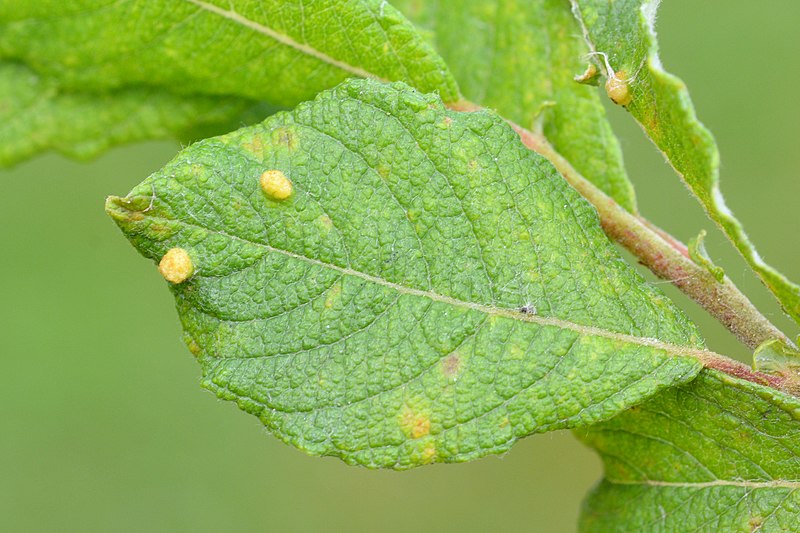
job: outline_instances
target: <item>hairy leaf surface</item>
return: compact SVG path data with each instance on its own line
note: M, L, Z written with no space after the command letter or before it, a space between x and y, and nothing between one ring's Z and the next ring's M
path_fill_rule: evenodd
M541 129L552 144L579 172L631 212L636 210L633 188L626 175L618 142L608 122L596 88L578 83L573 78L586 69L588 48L566 0L471 0L439 1L402 0L392 2L414 21L432 33L436 49L447 62L466 98L496 110L503 116L528 129Z
M605 464L605 478L586 501L581 522L581 530L602 532L623 531L724 531L749 532L796 531L800 520L800 402L797 398L711 370L704 370L694 382L667 390L611 420L576 432L585 442L598 450Z
M405 81L424 92L438 91L445 101L458 100L458 90L444 63L404 17L380 0L161 0L90 0L81 2L0 0L0 57L19 59L41 74L57 80L63 88L75 90L107 90L133 85L149 85L180 94L232 95L289 106L313 97L319 92L353 76Z
M625 0L610 2L603 0L571 0L574 12L583 27L585 36L593 51L605 54L611 68L621 80L631 79L627 86L631 100L626 107L656 145L661 150L704 207L711 218L718 223L756 273L773 293L786 311L796 322L800 323L800 288L761 259L740 223L726 206L719 187L719 152L712 135L698 120L686 86L681 80L665 71L660 63L654 27L658 0ZM604 60L598 58L598 64L606 71Z
M437 91L448 101L458 100L458 90L444 63L395 9L377 0L265 2L250 0L206 2L201 0L109 1L104 0L23 2L0 0L0 58L13 65L3 70L2 95L10 124L6 129L8 140L1 149L0 166L15 162L52 147L67 155L89 157L116 143L171 136L187 141L218 134L265 119L278 106L291 106L352 76L403 80L425 91ZM24 63L42 79L22 72Z
M279 113L262 124L194 144L124 198L109 198L107 210L141 254L158 261L173 247L187 251L193 265L193 277L172 286L188 344L202 366L204 386L259 417L279 437L306 451L372 467L406 468L434 461L463 461L506 450L522 435L603 421L665 387L692 379L701 367L693 357L702 345L693 327L668 299L643 281L619 256L600 229L595 211L542 158L526 149L503 119L489 112L462 113L446 110L438 97L421 94L405 85L353 80L288 113ZM265 171L280 171L293 183L290 197L280 200L261 191L259 179Z
M114 145L141 140L160 138L194 139L208 131L220 133L254 121L254 112L262 113L258 121L271 111L244 98L178 95L152 88L124 89L102 93L73 92L63 91L51 80L42 78L23 65L0 62L0 166L11 165L50 148L70 157L83 158L94 156Z

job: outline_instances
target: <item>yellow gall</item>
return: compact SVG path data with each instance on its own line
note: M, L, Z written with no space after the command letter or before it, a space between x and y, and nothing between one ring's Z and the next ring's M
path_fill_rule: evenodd
M194 268L190 257L187 251L181 248L172 248L163 256L159 264L159 271L166 280L174 284L182 283L192 275Z
M276 200L284 200L291 196L293 189L292 183L281 170L268 170L263 173L260 178L260 184L263 191L269 198Z
M608 78L605 85L606 92L610 99L617 105L626 106L632 101L632 96L628 82L627 72L623 71L617 71L614 75Z

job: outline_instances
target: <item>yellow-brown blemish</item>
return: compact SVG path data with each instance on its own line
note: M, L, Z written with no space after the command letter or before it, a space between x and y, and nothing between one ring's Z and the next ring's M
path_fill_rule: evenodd
M195 356L199 356L201 352L201 348L194 339L189 337L190 338L186 338L186 344L190 352Z
M619 105L626 106L632 101L632 96L629 85L627 73L624 71L616 71L613 76L608 77L605 86L606 91L610 99L615 103Z
M333 222L329 216L325 215L320 215L317 219L318 225L326 232L331 230L333 226Z
M512 345L509 349L509 354L511 359L519 360L524 358L525 352L520 346L516 345Z
M340 283L335 283L329 290L325 300L325 308L328 309L332 308L336 303L342 291L342 287Z
M285 200L293 193L293 187L292 183L281 170L267 170L260 176L260 184L263 191L269 198L276 200Z
M597 85L596 81L599 74L598 68L592 63L590 63L582 74L577 75L573 78L576 82L584 84L590 84Z
M260 137L254 137L251 141L243 143L243 148L247 151L255 155L256 157L261 158L264 150L263 143Z
M378 174L382 179L386 179L389 175L390 171L390 168L385 165L381 164L377 166L376 170Z
M478 163L477 161L473 159L468 162L468 166L469 170L476 170L478 167Z
M272 139L275 144L286 147L289 151L293 151L298 145L297 135L295 131L286 127L281 127L276 129L272 133Z
M436 449L435 442L431 441L432 442L428 443L422 451L420 456L420 460L422 464L427 464L432 463L436 456Z
M510 421L508 417L504 417L498 426L499 428L503 428L507 427L510 423Z
M457 353L452 353L443 359L441 363L441 370L445 377L451 379L457 376L461 368L462 362L460 355Z
M166 280L174 284L181 283L190 277L194 269L191 259L187 251L181 248L171 248L162 258L159 264L159 271Z
M405 406L402 411L400 417L400 424L401 428L406 435L413 439L417 439L427 435L430 433L430 419L425 415L414 410L407 406Z

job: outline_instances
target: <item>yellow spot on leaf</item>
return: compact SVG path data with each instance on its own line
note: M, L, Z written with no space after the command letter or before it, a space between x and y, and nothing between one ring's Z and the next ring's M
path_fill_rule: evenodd
M272 132L272 140L275 144L286 147L289 151L293 151L297 146L298 143L297 138L297 134L291 129L287 127L279 127Z
M333 226L333 222L329 216L325 215L320 215L317 219L318 226L323 230L327 232L331 230Z
M760 516L752 516L748 522L750 532L754 532L760 530L763 525L763 518Z
M453 353L444 358L441 363L441 370L445 377L451 379L455 378L458 374L461 368L462 363L461 356L457 353Z
M342 291L342 287L340 283L336 283L336 284L332 286L327 295L325 301L325 308L329 309L333 307L338 299Z
M194 339L190 337L186 337L185 340L187 346L190 352L195 356L199 356L201 352L201 348Z
M592 84L597 85L596 79L599 74L599 71L595 64L590 63L582 74L574 76L574 79L576 82L584 84Z
M417 439L427 435L430 433L430 419L425 415L414 410L407 406L405 406L400 415L400 424L401 428L406 435L413 439Z
M263 173L260 178L260 184L263 191L269 198L276 200L284 200L291 196L293 189L292 183L281 170L268 170Z
M420 462L423 464L427 464L432 463L436 456L436 448L435 443L432 441L428 443L422 451L420 458Z
M519 360L524 358L525 352L520 346L516 345L512 345L509 350L509 354L511 359L515 359Z
M510 423L510 421L508 417L504 417L501 421L499 425L499 428L503 428L507 427Z
M194 269L191 259L187 251L181 248L172 248L163 256L159 264L159 271L166 280L174 284L181 283L190 277Z
M623 71L618 71L612 76L608 78L605 85L606 91L610 99L615 103L619 105L626 106L632 101L632 96L628 82L627 72Z
M243 143L242 147L247 151L254 154L257 158L262 159L264 150L262 141L260 137L254 137L251 141Z

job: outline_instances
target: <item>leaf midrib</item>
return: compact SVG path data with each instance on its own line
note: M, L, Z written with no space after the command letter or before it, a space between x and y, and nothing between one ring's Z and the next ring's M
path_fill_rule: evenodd
M728 359L712 351L673 344L655 339L625 334L580 324L557 318L524 313L515 310L470 302L430 291L412 288L369 274L350 268L339 266L316 259L230 234L224 231L181 220L152 216L148 217L154 220L175 221L188 226L200 229L254 246L260 247L271 253L276 253L323 268L335 271L347 276L354 277L389 288L401 294L415 296L493 316L574 331L580 335L605 338L611 340L661 350L671 356L692 357L702 363L714 359Z
M268 37L282 44L290 47L298 51L357 76L387 82L388 80L364 69L336 59L307 44L298 42L287 35L247 18L231 9L226 10L202 0L184 0L197 6L201 9L222 17Z

